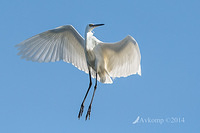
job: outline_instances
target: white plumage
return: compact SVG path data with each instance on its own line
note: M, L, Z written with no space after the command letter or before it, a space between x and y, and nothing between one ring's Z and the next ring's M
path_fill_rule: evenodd
M91 106L97 85L97 80L103 83L113 83L111 78L120 77L126 77L133 74L137 74L141 75L141 67L140 63L141 59L140 51L137 43L133 37L129 36L118 42L114 43L104 43L99 40L93 35L92 30L96 27L103 25L104 24L88 24L85 31L85 39L79 34L73 26L69 25L61 26L51 30L41 33L30 38L24 41L17 45L19 52L18 54L23 58L33 61L40 62L53 62L62 60L66 62L71 63L76 67L84 72L89 73L90 81L89 87L87 92L81 105L78 117L80 118L82 115L84 106L84 102L91 87L92 82L91 80L91 76L96 79L93 96L87 113L86 120L89 115L90 118Z
M47 31L34 36L24 41L17 45L16 45L20 51L17 55L22 55L22 58L27 58L25 59L33 61L38 62L53 62L62 60L66 62L71 63L79 69L88 73L88 69L85 56L84 47L84 40L78 32L71 25L67 25L65 26L61 26L52 30Z
M141 76L141 68L140 63L141 57L139 48L137 43L133 37L128 36L119 42L115 43L104 43L100 41L95 37L94 37L92 32L90 31L86 33L87 38L89 43L91 43L87 45L90 47L86 47L84 38L78 33L72 25L64 25L66 26L61 26L52 30L47 31L34 36L24 41L17 45L19 51L18 55L25 59L37 62L53 62L62 60L66 62L71 63L76 67L84 72L88 73L88 67L87 63L86 58L85 49L93 52L96 58L96 64L105 69L102 73L106 73L103 75L99 72L98 75L102 75L97 79L104 83L112 83L111 77L115 78L116 77L125 77L137 73ZM95 77L95 71L95 66L89 66L94 69L91 69L92 77ZM100 78L107 78L103 80Z

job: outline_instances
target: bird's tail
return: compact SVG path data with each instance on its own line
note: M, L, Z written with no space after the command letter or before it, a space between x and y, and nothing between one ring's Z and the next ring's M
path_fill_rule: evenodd
M113 82L111 78L108 74L108 73L103 74L105 75L99 75L100 77L100 82L107 84L112 84Z

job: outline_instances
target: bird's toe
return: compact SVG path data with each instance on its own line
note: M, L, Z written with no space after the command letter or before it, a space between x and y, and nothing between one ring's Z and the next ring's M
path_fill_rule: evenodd
M82 116L84 109L84 104L81 104L81 105L78 117L80 120L81 115Z

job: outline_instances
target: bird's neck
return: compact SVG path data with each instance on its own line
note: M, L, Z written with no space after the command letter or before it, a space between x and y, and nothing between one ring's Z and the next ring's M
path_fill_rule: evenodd
M92 49L96 46L95 45L93 42L93 34L90 30L90 32L86 32L85 35L85 49L88 50L94 50Z

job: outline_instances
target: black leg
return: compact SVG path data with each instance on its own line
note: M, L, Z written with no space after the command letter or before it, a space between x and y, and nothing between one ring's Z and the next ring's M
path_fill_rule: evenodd
M94 88L94 90L91 101L87 112L85 120L87 120L88 116L90 120L90 117L91 107L95 93L97 86L97 72L96 74L96 82Z
M87 96L92 84L91 75L90 68L89 71L89 78L90 80L89 87L82 102L78 116L79 120L82 115L84 108L84 103L85 101Z

